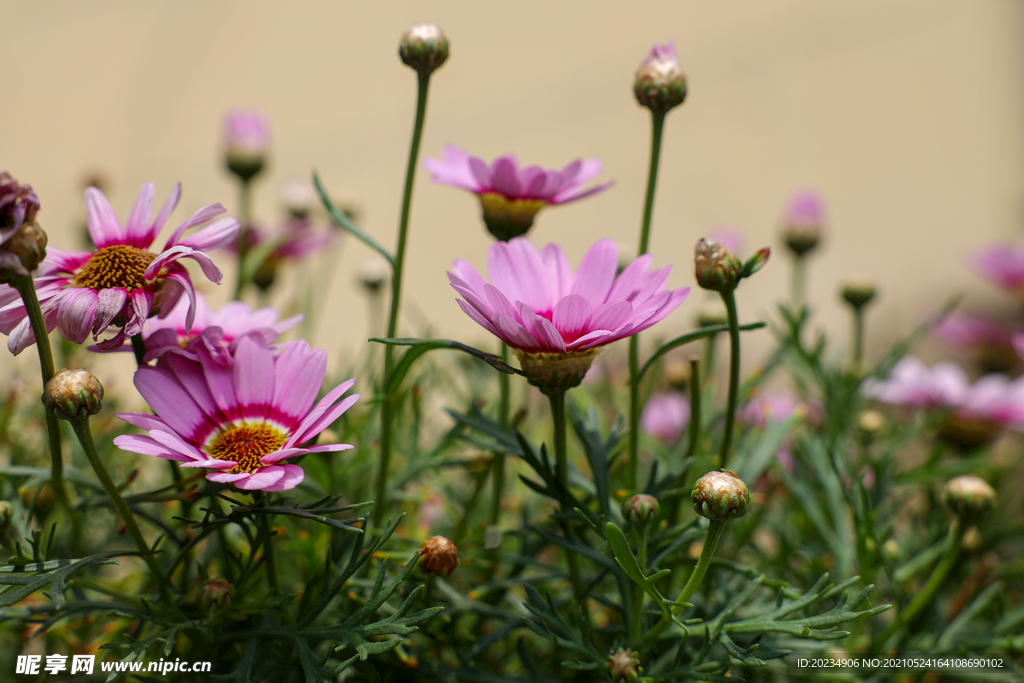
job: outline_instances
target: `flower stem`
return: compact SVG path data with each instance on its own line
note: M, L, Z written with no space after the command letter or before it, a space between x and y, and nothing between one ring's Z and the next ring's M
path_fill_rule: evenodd
M492 475L493 495L490 522L492 526L496 526L500 520L501 504L504 486L505 453L495 452L493 456L492 467ZM509 374L499 373L499 402L498 419L501 427L508 428L510 419L510 395L511 387ZM509 361L509 349L507 343L501 342L501 359L506 365Z
M567 437L567 426L565 402L565 390L549 394L554 426L554 447L556 458L556 467L555 474L557 491L560 498L562 516L568 516L572 512L568 478ZM586 597L578 563L578 559L573 551L566 549L565 553L571 580L577 602L582 604ZM560 523L564 537L568 543L571 537L570 523L561 519Z
M629 458L627 474L627 485L631 490L637 487L638 473L640 398L639 375L639 333L630 337L629 356L630 382L630 403ZM650 159L643 216L642 220L638 256L648 252L650 229L660 156L662 133L666 112L652 112L652 131Z
M387 335L390 339L396 336L401 302L403 268L416 167L425 118L430 74L418 75L417 109L408 161L397 245L393 265L390 314ZM376 485L376 503L374 507L374 524L380 524L388 508L387 493L387 479L392 447L392 424L396 407L393 394L385 393L381 413L381 449ZM385 344L384 385L386 393L394 363L394 346Z
M853 309L852 348L851 370L856 374L861 374L863 363L864 321L864 306L858 306Z
M40 363L43 388L55 374L55 367L49 338L35 288L35 284L32 276L17 276L12 279L10 284L21 296L27 313L35 340ZM57 417L45 411L47 429L51 458L51 475L53 487L60 501L67 507L69 502L63 481L63 465L60 428Z
M146 365L144 358L146 354L146 343L142 336L141 331L140 333L131 337L131 341L132 349L139 368Z
M143 560L148 564L153 578L157 583L166 601L168 582L156 561L135 520L134 516L109 475L96 450L88 420L88 415L83 413L77 418L70 421L79 441L93 469L112 502L124 521L140 552Z
M251 180L242 178L239 185L239 200L238 219L240 227L236 244L238 259L238 272L234 296L234 300L240 300L246 283L244 279L248 271L245 264L246 259L249 253L250 242L252 238L251 228Z
M798 254L794 256L791 288L792 304L794 312L799 313L805 304L806 260L804 254Z
M885 643L903 626L907 624L920 610L933 601L936 592L942 585L946 577L959 558L966 527L962 522L958 521L950 532L949 540L945 555L942 560L935 568L924 585L917 593L906 607L895 615L890 625L878 641L878 645L884 647Z
M273 594L275 596L280 595L276 565L276 556L273 541L273 536L270 531L269 515L260 513L258 517L259 521L259 528L260 536L263 542L264 550L264 561L267 578ZM269 502L268 497L265 493L259 503L260 507L266 507Z
M635 642L639 639L643 621L643 607L647 592L639 585L635 585L635 592L630 636L630 642ZM642 571L646 574L647 568L648 525L644 523L637 531L637 561Z
M728 316L730 347L730 368L727 407L725 415L725 429L719 455L718 467L725 467L727 462L732 442L739 390L740 358L740 341L738 317L734 290L722 291L721 296L726 307Z

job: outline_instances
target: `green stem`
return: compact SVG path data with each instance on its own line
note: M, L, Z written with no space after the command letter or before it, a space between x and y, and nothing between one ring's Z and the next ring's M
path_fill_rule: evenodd
M485 468L480 469L476 474L473 492L463 507L463 512L452 538L452 542L458 545L462 542L468 529L471 518L476 508L479 499L484 489L490 468Z
M864 322L863 306L854 307L853 313L852 369L855 374L859 374L862 368L863 362Z
M12 279L10 284L21 295L35 340L40 363L43 389L55 373L55 367L49 338L42 312L36 293L34 279L30 276L17 276ZM63 465L59 419L48 411L44 411L45 413L51 460L52 485L56 494L65 507L69 507L69 502L63 481Z
M955 528L950 530L949 542L944 557L935 568L924 585L905 608L895 615L890 625L877 642L882 648L886 643L899 629L910 621L923 608L934 600L935 594L943 584L949 572L956 563L959 557L966 528L962 522L955 522Z
M568 477L567 436L567 424L565 402L565 390L549 394L554 426L554 447L556 458L556 485L560 498L562 516L567 516L572 513ZM576 600L581 605L586 598L586 594L576 554L566 548L565 553ZM560 519L564 538L569 541L571 537L570 523Z
M238 258L238 271L234 299L240 300L246 283L244 278L247 272L246 259L249 253L250 243L252 236L250 232L251 214L251 179L240 179L238 219L240 227L236 243Z
M639 585L634 585L635 590L632 620L630 627L630 643L639 641L643 620L643 607L647 592ZM644 524L636 530L637 539L637 560L642 571L646 575L647 565L648 524Z
M138 368L146 365L144 358L146 354L146 343L142 336L141 331L140 333L131 337L131 344Z
M416 167L425 118L430 75L420 73L418 77L417 109L408 161L400 222L397 248L394 257L388 337L395 338L397 331L401 302L403 268ZM382 403L381 418L381 447L376 486L376 501L373 518L375 524L380 524L388 508L387 493L387 479L392 447L392 424L396 407L393 394L386 394ZM385 345L384 378L383 386L388 386L394 363L394 345Z
M627 475L627 486L631 489L636 489L638 478L640 399L639 356L639 333L630 337L629 356L630 382L630 404L629 457ZM650 229L659 164L663 128L666 112L652 112L652 132L650 158L643 216L642 220L638 256L648 252Z
M794 312L798 313L805 306L806 259L803 254L795 254L792 273L792 304Z
M269 514L259 514L259 529L264 548L264 561L267 578L273 594L275 596L280 595L276 565L276 555L270 528ZM264 493L259 503L261 507L267 507L269 497Z
M167 599L167 580L155 559L136 522L134 516L109 475L97 452L90 429L87 414L82 413L79 417L70 421L79 441L93 469L109 497L125 523L139 550L144 561L148 564L153 578L157 583L163 596Z
M699 441L702 416L701 406L702 398L702 379L700 375L700 359L695 356L690 358L690 366L691 370L689 383L690 395L690 420L687 429L687 445L683 460L685 464L675 479L673 488L682 488L686 481ZM677 498L673 503L670 514L668 518L671 526L677 522L679 513L682 507L682 498Z
M492 526L497 526L500 519L502 497L504 488L505 460L505 454L498 452L493 453L492 472L493 495L490 522ZM499 373L499 403L498 418L500 426L507 429L510 419L510 403L511 381L510 375ZM509 349L507 343L501 342L501 360L507 365L509 361Z
M727 520L711 520L707 535L697 564L676 601L685 603L693 595L702 582L716 550L726 525ZM644 645L654 642L657 638L671 623L671 618L663 617L643 638L640 645ZM672 607L671 614L677 616L682 612L683 606Z
M725 429L719 456L719 467L725 467L728 459L732 442L739 391L740 357L740 334L736 304L733 290L720 292L726 307L728 318L730 346L730 368L727 407L725 415Z

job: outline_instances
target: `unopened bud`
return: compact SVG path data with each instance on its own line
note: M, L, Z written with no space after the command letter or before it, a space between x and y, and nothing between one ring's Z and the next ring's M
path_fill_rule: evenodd
M269 143L269 123L265 114L257 110L236 109L229 112L225 120L226 165L229 170L243 180L247 182L261 172L265 166Z
M694 509L700 515L712 520L723 521L741 517L746 514L750 496L749 490L742 480L730 470L711 471L697 481L691 495Z
M702 288L719 292L733 291L738 283L742 266L737 257L713 240L703 238L697 242L695 250L695 276L698 283Z
M886 418L879 411L873 410L865 410L858 415L857 422L857 426L861 433L867 436L875 436L884 429L886 422Z
M233 595L233 587L225 580L221 578L215 578L207 581L201 586L199 592L200 604L204 610L209 610L214 607L221 610L228 603Z
M445 62L449 55L449 41L445 35L438 26L430 22L425 22L414 25L403 34L400 42L399 53L402 62L419 73L425 75L431 74Z
M40 206L38 197L30 185L22 185L6 171L0 173L0 243L4 242L20 230L24 223L34 223Z
M770 247L764 247L756 252L744 263L741 269L740 279L749 277L760 270L768 261L770 254Z
M824 218L824 208L822 200L815 192L805 192L793 196L790 200L783 222L782 233L787 246L796 256L802 256L813 249L819 244L823 230Z
M622 513L625 520L635 526L642 527L646 526L657 518L660 512L660 505L658 500L653 496L646 494L636 494L627 499L622 506Z
M307 218L318 204L319 200L316 190L309 180L301 178L292 178L284 183L281 194L283 206L290 217L296 219Z
M687 93L687 81L680 69L674 43L670 41L664 46L654 45L649 53L636 72L633 86L635 97L640 104L654 112L663 114L684 101Z
M946 483L943 489L942 496L944 502L957 516L966 521L973 521L982 517L993 508L996 501L996 492L986 481L977 476L965 475L953 479Z
M101 408L104 391L100 382L87 370L70 370L66 369L59 372L46 383L42 399L47 411L59 418L71 421L82 415L86 416L98 413Z
M6 501L0 501L0 532L6 531L10 524L11 514L11 505Z
M872 300L875 296L877 287L875 281L867 278L851 279L842 284L840 292L843 299L855 309L860 309Z
M625 648L621 648L607 656L606 668L613 682L622 682L635 683L638 679L643 670L638 657L638 653Z
M420 546L421 564L423 570L429 573L444 577L451 573L458 566L459 562L456 545L444 536L433 536L424 541Z
M882 555L887 561L892 562L896 561L899 557L901 552L901 548L898 542L894 539L890 538L883 543L881 550Z
M26 222L13 236L0 247L0 281L9 281L12 276L28 276L32 271L36 270L46 255L47 235L37 223L30 223Z
M370 293L375 293L379 292L387 281L390 274L390 269L387 263L381 258L372 257L363 261L360 265L358 271L360 284Z

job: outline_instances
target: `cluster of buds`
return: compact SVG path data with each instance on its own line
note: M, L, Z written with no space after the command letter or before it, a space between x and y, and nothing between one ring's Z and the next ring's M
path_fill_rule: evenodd
M820 197L816 193L804 192L791 197L783 222L782 233L785 243L792 253L800 258L812 250L819 244L823 230L824 222L824 207Z
M944 503L962 520L970 522L976 521L982 517L994 507L996 500L996 492L986 481L976 476L967 475L954 478L947 482L943 489L942 496Z
M639 104L658 114L663 114L684 102L687 92L687 81L680 69L674 44L671 40L665 46L655 45L635 73L633 91Z
M73 421L82 416L94 415L101 410L104 390L100 382L89 371L64 369L60 371L46 383L42 398L48 412L61 419Z
M451 573L459 564L457 548L448 538L441 536L433 536L422 542L420 548L421 562L420 566L428 573L443 577Z
M29 275L45 257L46 252L47 236L35 221L40 205L38 197L30 185L21 185L8 172L0 172L0 282L9 282L12 277Z
M229 170L245 182L249 182L265 168L269 144L269 123L265 114L259 110L236 109L229 112L225 120L226 165Z
M430 75L446 61L449 55L449 41L441 29L431 22L423 22L410 27L403 35L400 42L399 53L402 62L422 75Z
M695 276L698 283L702 288L723 293L733 291L741 280L754 274L764 266L770 256L770 247L765 247L759 250L745 262L741 262L739 258L719 243L711 239L703 238L697 242L695 249Z
M626 648L620 648L607 657L606 666L608 673L613 681L618 682L635 683L638 679L643 670L638 657L638 653Z
M716 472L711 472L698 479L691 494L694 510L700 515L714 521L725 521L741 517L746 514L750 498L749 490L743 481L733 472L727 469Z
M859 278L849 280L842 284L840 290L841 297L856 310L859 310L869 303L875 297L877 290L876 284L873 280L866 278Z
M655 520L660 513L660 505L658 500L653 496L646 494L637 494L624 501L622 508L622 513L625 520L635 526L641 528L645 527Z

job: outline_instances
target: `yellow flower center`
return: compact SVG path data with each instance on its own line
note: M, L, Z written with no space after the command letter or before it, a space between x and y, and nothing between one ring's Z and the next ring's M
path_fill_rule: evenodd
M252 473L264 466L260 461L263 456L279 450L287 442L287 435L277 428L264 423L246 423L239 425L234 425L218 434L205 449L212 458L238 462L237 466L228 471L235 473L247 472Z
M84 287L99 290L115 288L124 288L128 290L144 287L148 284L144 276L145 270L157 256L151 252L125 245L112 245L99 250L81 268L74 276L73 284L77 287Z

